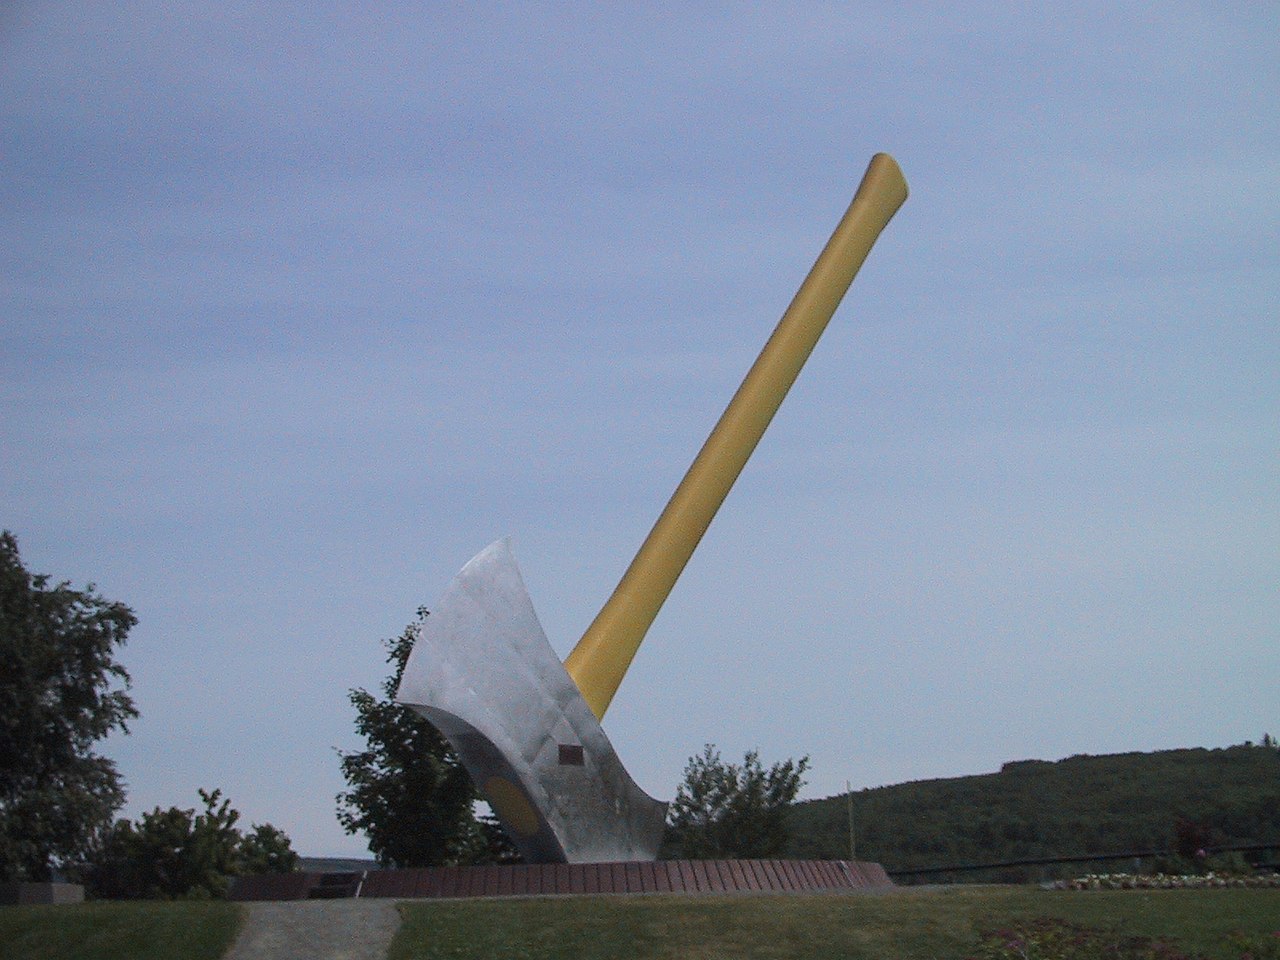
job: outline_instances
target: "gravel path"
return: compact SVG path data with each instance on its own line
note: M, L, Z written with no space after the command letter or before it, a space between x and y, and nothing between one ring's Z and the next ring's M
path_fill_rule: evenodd
M239 936L224 960L382 960L401 920L393 899L336 899L330 900L246 903L247 916Z

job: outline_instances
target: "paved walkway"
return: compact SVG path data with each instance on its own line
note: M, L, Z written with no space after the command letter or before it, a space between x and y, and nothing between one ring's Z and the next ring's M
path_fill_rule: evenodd
M239 936L224 960L382 960L401 921L394 901L382 899L338 899L326 900L245 903L246 919Z

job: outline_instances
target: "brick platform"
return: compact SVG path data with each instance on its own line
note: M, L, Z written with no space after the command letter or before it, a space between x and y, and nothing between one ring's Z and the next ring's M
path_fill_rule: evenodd
M380 870L359 874L295 873L236 878L228 895L234 900L287 900L332 896L339 876L345 877L352 896L401 899L662 893L820 892L883 889L894 885L880 864L850 861L794 860L676 860L671 861L581 864L507 865Z

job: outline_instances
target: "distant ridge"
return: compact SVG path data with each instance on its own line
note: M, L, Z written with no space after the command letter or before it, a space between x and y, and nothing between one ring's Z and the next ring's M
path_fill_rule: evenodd
M356 872L378 869L378 863L372 858L341 858L307 857L300 857L297 869L303 871L321 873Z
M1006 762L999 773L913 782L853 792L856 858L882 863L890 872L930 866L1171 848L1174 843L1174 823L1179 817L1208 824L1215 845L1280 844L1280 753L1268 736L1266 746L1249 744L1219 749L1185 749L1097 756L1077 755L1056 762L1032 760ZM792 813L792 837L787 856L849 858L848 794L797 804Z

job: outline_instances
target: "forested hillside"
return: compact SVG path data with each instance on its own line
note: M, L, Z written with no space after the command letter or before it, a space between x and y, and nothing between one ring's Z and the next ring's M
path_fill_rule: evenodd
M1178 818L1208 824L1214 845L1280 843L1280 753L1268 736L1266 746L1248 744L1222 749L1191 749L1099 756L1078 755L1056 762L1029 760L1006 763L999 773L910 783L853 792L853 808L858 859L880 862L891 871L918 867L1172 848ZM792 810L790 854L798 857L849 857L848 796L798 803Z

